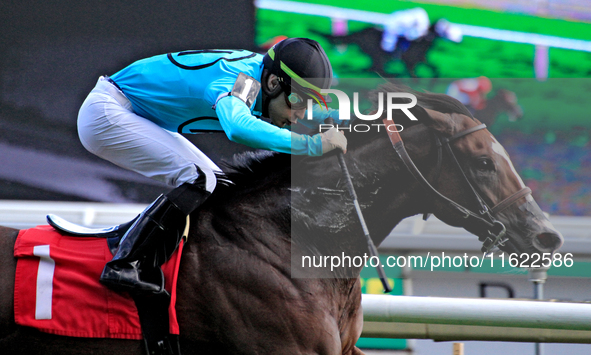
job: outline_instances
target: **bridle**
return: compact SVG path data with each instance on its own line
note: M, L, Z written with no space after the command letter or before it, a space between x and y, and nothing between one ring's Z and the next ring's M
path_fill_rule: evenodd
M482 252L489 253L494 251L509 239L505 237L506 231L504 224L496 219L496 215L507 208L521 198L531 193L530 189L526 187L521 189L491 208L486 203L464 172L452 149L450 143L467 135L486 128L485 124L478 125L457 133L450 137L443 137L436 133L438 152L438 158L437 167L441 166L443 150L448 153L461 173L465 182L470 188L479 210L478 212L474 212L444 196L427 181L418 169L407 152L393 120L384 119L383 121L390 140L395 150L410 173L426 192L449 207L452 212L457 214L466 221L463 226L466 230L479 236L479 240L483 241Z

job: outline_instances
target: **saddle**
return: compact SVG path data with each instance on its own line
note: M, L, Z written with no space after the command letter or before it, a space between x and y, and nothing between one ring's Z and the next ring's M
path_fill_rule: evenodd
M169 315L168 310L170 302L170 295L166 293L155 295L131 295L137 308L144 341L145 348L148 354L153 355L180 355L180 348L178 339L178 335L169 333ZM135 218L129 222L123 224L105 228L90 228L72 223L56 215L51 214L47 215L47 223L64 235L79 237L105 238L109 249L112 255L116 254L120 242L122 238L138 217ZM185 239L188 231L189 218L187 219L187 225L183 236Z
M138 217L135 218L129 222L123 224L105 228L90 228L72 223L56 215L48 214L46 217L48 224L63 234L78 237L86 237L103 238L107 239L107 243L112 254L115 255L121 239Z

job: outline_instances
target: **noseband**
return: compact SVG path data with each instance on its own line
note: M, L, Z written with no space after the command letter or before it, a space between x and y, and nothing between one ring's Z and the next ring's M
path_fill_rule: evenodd
M455 213L460 215L465 221L463 228L479 236L479 240L483 241L482 251L488 253L503 245L509 239L504 237L506 233L506 227L494 217L499 213L521 198L531 193L530 189L525 187L508 197L492 208L489 207L465 174L452 149L450 143L469 134L486 128L486 124L481 124L462 131L450 137L442 137L437 134L438 158L437 166L441 167L442 153L442 148L449 154L472 192L473 197L479 207L479 212L474 212L449 199L434 188L424 177L411 159L395 126L393 120L384 119L385 128L395 150L409 171L420 185L430 194L445 204Z

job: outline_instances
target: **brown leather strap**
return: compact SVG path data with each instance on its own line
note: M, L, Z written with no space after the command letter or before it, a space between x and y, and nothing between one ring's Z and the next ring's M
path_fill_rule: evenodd
M494 216L504 210L516 201L521 198L529 194L531 194L531 189L527 187L525 187L520 190L502 201L491 209L491 212Z
M384 124L389 137L393 145L398 142L402 141L397 128L396 125L392 119L383 119Z
M479 130L485 129L487 127L486 124L481 124L476 126L475 126L459 132L452 136L448 138L442 138L440 139L444 142L452 142L457 139L469 134L470 134Z

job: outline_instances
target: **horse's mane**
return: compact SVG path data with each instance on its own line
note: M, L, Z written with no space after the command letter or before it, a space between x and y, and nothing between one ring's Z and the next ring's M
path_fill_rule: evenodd
M379 94L384 93L383 98L384 102L383 107L387 107L386 102L387 98L385 93L392 92L397 92L410 93L416 96L417 100L417 105L410 110L420 121L411 121L401 110L393 110L392 115L395 123L403 125L404 129L408 128L421 123L421 118L428 114L423 109L429 109L445 113L458 113L473 118L471 112L460 102L456 99L445 94L435 93L424 91L418 91L398 82L388 81L377 88L369 92L368 98L372 104L370 111L374 112L377 111L379 103ZM364 144L369 140L374 140L379 135L384 133L384 128L379 131L377 129L367 133L359 134L345 130L349 147L353 147ZM351 124L360 123L354 120ZM401 99L404 103L408 99ZM386 114L384 111L384 118Z
M234 193L240 190L250 190L258 187L265 186L269 183L275 182L278 176L286 174L286 169L289 169L291 162L290 155L274 152L262 150L249 151L238 153L233 156L232 161L224 161L220 164L223 168L225 178L233 182L227 185L219 184L215 191L222 190Z
M414 94L417 98L417 105L421 107L445 113L458 113L463 114L469 117L473 117L469 110L460 102L456 99L445 94L428 92L426 91L418 91L398 82L390 81L381 85L376 89L370 91L369 98L374 106L374 109L377 109L378 99L378 94L381 92L402 92Z

